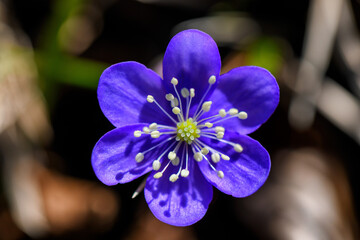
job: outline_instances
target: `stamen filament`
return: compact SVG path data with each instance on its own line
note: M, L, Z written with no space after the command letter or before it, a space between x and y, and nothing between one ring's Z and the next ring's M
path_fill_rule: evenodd
M195 95L195 90L192 88L190 88L190 97L189 104L187 101L187 108L186 115L186 119L188 119L190 109L191 103L192 100Z
M181 112L181 116L183 111L182 105L182 101L176 87L177 83L178 85L178 80L175 78L174 77L171 81L172 85L173 83L174 90L177 96L179 103ZM183 120L183 115L182 118ZM174 81L175 80L177 81Z
M204 118L198 121L198 123L200 123L207 120L214 118L222 117L218 114L217 115L209 116L211 117Z
M139 194L144 188L145 187L147 178L144 178L144 179L135 191L132 196L132 200L133 199L139 195Z
M235 151L240 152L244 151L243 150L243 148L240 144L232 142L222 139L216 138L212 136L206 136L206 137L217 140L226 144L233 146ZM201 140L196 140L199 141Z
M222 159L226 160L227 161L231 159L225 154L213 148L212 148L206 144L199 140L197 140L197 144L202 144L205 148L209 149L211 153L216 153L220 155Z
M220 119L214 122L211 123L215 124L228 120L232 118L238 117L237 113L236 115L230 115L229 117L223 118Z
M161 109L163 113L169 117L175 124L177 123L175 119L174 121L174 117L173 119L161 106L154 98L154 97L150 95L149 94L147 98L149 103L153 103L153 102Z
M196 116L198 111L199 111L199 107L200 105L201 107L202 103L210 90L212 86L215 82L216 80L215 76L211 75L213 76L210 76L209 81L209 85L206 91L202 97L196 110L194 115ZM196 117L193 119L196 120ZM215 77L215 81L214 79Z

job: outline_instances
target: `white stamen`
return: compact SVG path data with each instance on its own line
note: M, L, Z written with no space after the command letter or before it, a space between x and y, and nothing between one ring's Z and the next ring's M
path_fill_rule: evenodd
M148 134L149 132L150 134L150 129L147 127L143 127L143 132Z
M233 116L237 114L238 114L238 109L234 108L232 108L229 110L229 114Z
M218 139L222 139L224 136L224 132L218 132L216 135L216 136Z
M208 122L206 122L205 125L206 127L210 128L214 125L212 123Z
M158 131L155 131L151 132L151 137L154 138L159 138L160 136L160 132Z
M216 133L221 132L225 132L225 128L220 126L216 126L218 127L215 127L215 131Z
M220 155L217 153L213 153L212 155L211 153L211 158L214 163L218 163L220 160Z
M218 177L222 179L224 176L224 175L223 171L220 170L218 171L217 172Z
M194 159L199 162L202 161L203 157L202 153L200 152L196 152L194 155Z
M174 97L173 94L170 93L165 95L166 100L171 101L175 98Z
M185 98L187 98L189 95L190 94L188 89L186 88L182 88L181 91L181 95Z
M210 85L214 84L216 82L216 78L213 74L212 77L211 75L208 81Z
M219 114L221 117L225 117L227 114L225 110L226 109L221 109L220 111L219 109Z
M157 123L153 123L149 125L149 129L152 130L156 130L158 126L157 127Z
M163 173L161 172L159 172L153 175L155 176L152 176L156 179L158 179L162 177L163 175Z
M195 95L195 89L194 88L190 88L190 96L192 99Z
M243 151L243 147L239 144L235 144L234 146L234 150L237 152L242 152Z
M152 95L148 95L147 97L147 101L150 103L154 102L155 99L154 98Z
M180 162L180 161L179 157L176 157L175 159L171 161L173 165L174 166L178 166Z
M248 118L248 114L244 111L241 111L240 113L239 111L238 118L243 120Z
M173 182L177 181L178 179L178 175L176 174L172 174L169 178L170 181Z
M201 151L202 154L207 155L209 153L209 149L207 148L202 148Z
M169 151L168 158L170 160L174 160L176 157L176 152L171 151L170 153Z
M203 103L202 107L202 111L207 112L209 111L211 107L212 101L207 101Z
M180 113L180 109L178 107L174 107L172 110L173 113L177 115L178 114Z
M230 157L224 154L222 154L221 157L223 160L229 161L230 159Z
M188 177L189 175L189 171L187 169L183 169L181 172L181 176L184 177Z
M152 165L154 171L155 170L156 171L160 169L161 165L161 162L159 160L155 160Z
M174 98L171 102L171 107L177 107L179 104L179 102L177 98Z
M144 154L140 152L141 153L138 153L135 157L136 162L140 163L144 158Z
M134 137L140 137L142 133L141 131L137 130L135 131L134 132Z
M178 80L174 77L171 79L171 83L176 86L178 84Z

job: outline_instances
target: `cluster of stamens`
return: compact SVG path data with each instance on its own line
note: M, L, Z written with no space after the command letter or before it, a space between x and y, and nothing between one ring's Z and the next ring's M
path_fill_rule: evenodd
M176 182L180 177L188 177L190 173L188 168L189 164L189 155L192 151L194 161L199 161L206 160L211 168L216 172L219 178L223 178L224 174L221 170L217 170L213 163L215 164L221 160L229 161L230 157L223 153L209 146L199 139L205 137L217 140L221 142L232 146L236 152L243 152L243 147L239 144L229 141L223 139L225 132L225 128L220 123L232 118L247 119L247 113L234 108L228 110L220 109L216 115L202 119L201 116L205 113L210 111L212 103L211 101L204 101L213 84L216 82L216 76L211 76L208 81L209 85L205 93L202 97L196 110L192 117L189 117L190 106L195 94L195 89L182 88L179 95L177 88L178 81L175 77L171 81L174 88L175 96L170 93L165 95L166 100L170 103L174 116L165 111L152 95L147 95L147 102L156 104L159 108L174 124L173 126L162 125L154 123L134 132L134 137L140 137L143 135L149 135L153 138L158 138L164 135L170 136L150 148L136 155L135 160L139 163L143 161L145 154L170 142L165 150L153 161L152 165L153 171L159 171L153 175L155 179L161 178L170 164L180 167L178 172L171 175L168 179L172 182ZM169 161L163 160L166 156ZM182 103L186 103L184 107Z

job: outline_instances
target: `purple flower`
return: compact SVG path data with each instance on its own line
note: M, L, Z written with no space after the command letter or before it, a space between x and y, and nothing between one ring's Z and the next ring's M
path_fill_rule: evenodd
M279 89L275 78L265 69L253 66L236 68L220 76L221 61L217 46L213 39L205 33L197 30L188 30L179 33L172 38L165 53L163 63L163 79L154 72L138 62L124 62L113 65L104 71L100 79L97 93L100 106L104 114L116 128L106 134L97 142L92 154L92 165L96 175L105 185L112 185L129 182L149 172L144 191L146 200L153 214L160 220L171 225L182 226L190 225L198 221L205 215L213 194L213 186L225 193L237 197L246 197L258 190L264 183L270 171L270 158L268 153L259 143L248 136L267 120L274 111L279 101Z

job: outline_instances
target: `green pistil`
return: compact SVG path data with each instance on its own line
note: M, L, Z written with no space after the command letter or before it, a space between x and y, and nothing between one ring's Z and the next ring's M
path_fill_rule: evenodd
M197 127L197 123L195 122L193 122L192 118L190 118L185 121L177 124L177 136L181 141L185 141L190 144L191 142L200 137L200 131Z

